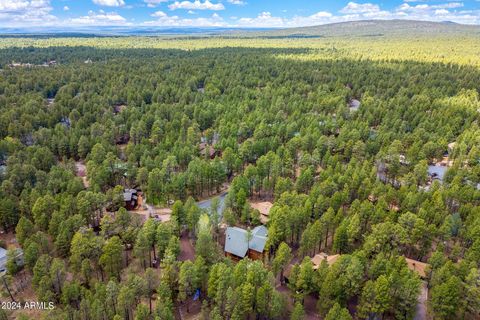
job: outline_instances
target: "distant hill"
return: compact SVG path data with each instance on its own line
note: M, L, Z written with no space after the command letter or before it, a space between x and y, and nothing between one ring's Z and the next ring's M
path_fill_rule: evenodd
M480 26L475 25L464 25L451 22L433 22L405 20L366 20L362 21L357 21L337 23L308 27L270 30L266 31L240 32L235 33L238 36L269 37L292 37L296 38L323 37L370 37L393 36L420 36L457 35L480 36Z
M313 38L346 37L421 36L480 36L480 26L474 25L464 25L451 22L436 22L405 20L364 20L305 27L280 29L276 28L261 28L183 27L131 27L127 26L121 27L110 26L80 27L49 27L27 28L0 28L0 37L37 37L41 38L58 37L81 37L104 36L151 36L180 37L201 37L216 36L220 37L271 38Z

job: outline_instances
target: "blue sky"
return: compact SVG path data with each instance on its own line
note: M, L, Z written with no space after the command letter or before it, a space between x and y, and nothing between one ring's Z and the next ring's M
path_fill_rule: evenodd
M0 0L0 27L37 27L48 26L71 27L94 26L147 26L170 27L290 27L307 26L346 21L369 19L407 19L437 21L451 21L467 24L480 24L480 0L385 0L353 1L297 0L291 1L269 0L99 0Z

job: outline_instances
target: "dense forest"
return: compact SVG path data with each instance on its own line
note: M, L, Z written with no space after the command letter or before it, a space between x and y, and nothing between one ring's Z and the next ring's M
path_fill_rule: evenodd
M3 39L0 54L0 206L1 246L8 248L7 270L0 284L4 301L54 301L53 310L1 310L0 319L216 319L412 319L418 312L418 296L427 291L426 311L432 319L478 319L480 315L480 76L478 50L472 39L463 38L453 51L448 39L422 41L389 40L359 39L357 46L344 39L168 39L164 38L101 38ZM274 203L267 220L268 238L263 259L234 261L224 255L225 227L234 225L249 229L261 224L260 213L249 205L254 199ZM172 214L168 221L142 216L125 207L124 191L132 187L140 191L149 208L168 208ZM339 256L335 263L315 266L310 258L321 252ZM204 210L196 202L228 190L223 211L217 198ZM423 275L411 269L405 258L427 265ZM445 168L444 176L432 175L431 168ZM195 255L186 259L184 250L190 246ZM23 264L17 259L20 248L23 253Z

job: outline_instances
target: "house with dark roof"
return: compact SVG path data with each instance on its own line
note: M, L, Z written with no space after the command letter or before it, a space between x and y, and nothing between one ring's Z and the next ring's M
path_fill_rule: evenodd
M125 189L123 193L123 195L125 203L125 208L128 210L133 210L137 207L138 203L138 193L136 189Z
M253 260L262 260L263 258L268 235L268 230L264 225L255 227L253 230L249 231L238 227L227 227L225 235L225 255L237 261L246 257L248 257Z

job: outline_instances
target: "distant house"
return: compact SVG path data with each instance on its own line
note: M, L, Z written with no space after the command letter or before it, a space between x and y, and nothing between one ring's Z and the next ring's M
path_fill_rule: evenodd
M441 182L443 182L445 174L448 168L444 166L433 165L429 165L428 168L428 175L432 182L435 180L437 180Z
M69 117L62 117L60 121L60 125L61 123L64 127L69 128L71 127L71 121Z
M448 152L449 154L452 153L456 146L456 142L452 142L450 143L449 143L447 147L448 147Z
M115 144L118 145L124 145L128 144L128 143L130 139L130 135L128 133L124 133L115 137Z
M313 264L313 269L316 270L318 269L323 261L326 261L328 265L329 266L333 265L338 259L341 256L338 254L329 256L328 254L322 252L320 253L315 255L311 260Z
M8 251L5 249L0 247L0 273L2 273L2 274L6 271L8 258L7 253ZM24 263L23 252L21 249L18 248L14 250L16 250L17 254L15 258L15 263L19 266L23 266Z
M228 227L225 234L225 255L235 260L239 260L248 257L253 260L259 260L263 259L265 247L268 235L268 229L264 226L256 226L251 232L251 239L248 239L248 231L238 227Z
M208 156L210 159L214 159L217 155L221 155L220 154L212 145L208 145L207 143L203 143L203 142L199 144L199 148L200 154L204 157L208 155Z
M361 102L359 100L355 99L351 99L348 104L351 111L356 111L360 108L361 104Z
M428 268L428 264L423 262L418 261L405 257L406 263L407 261L408 268L412 271L416 273L423 279L424 279L427 277L426 270L427 266Z
M125 203L125 208L128 210L133 210L137 207L138 203L138 193L136 189L125 189L123 195Z
M271 202L266 202L251 202L250 204L251 208L258 210L260 213L260 220L262 224L264 224L268 223L269 218L269 214L271 209L273 205Z
M6 271L7 259L7 250L3 248L0 247L0 272L2 272Z
M113 113L116 114L117 114L125 110L126 108L127 110L127 106L124 104L115 104L113 107Z

